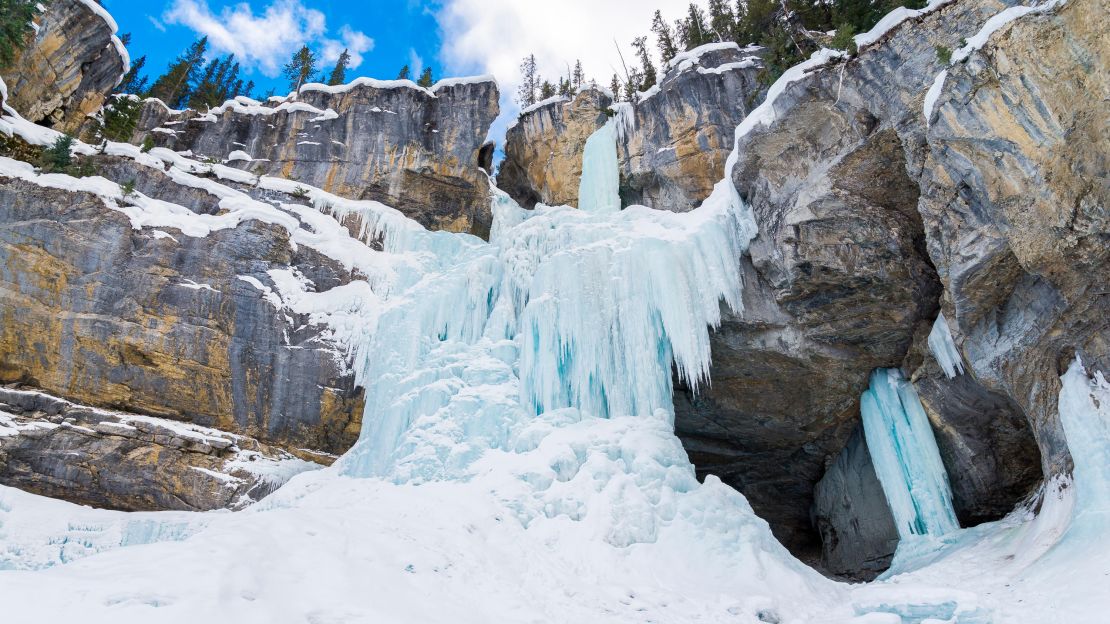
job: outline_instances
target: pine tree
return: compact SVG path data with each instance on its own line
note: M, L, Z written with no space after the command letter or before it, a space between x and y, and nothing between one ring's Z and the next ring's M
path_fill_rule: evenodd
M317 72L317 56L304 44L301 49L296 52L291 59L283 68L283 74L289 82L291 89L295 92L299 92L300 88L304 85L308 78Z
M142 101L137 97L129 95L118 95L111 98L103 111L103 122L98 133L98 139L104 139L117 142L129 142L139 120L142 108Z
M398 80L406 80L410 78L410 68L407 64L402 67L397 77Z
M203 37L191 45L184 54L178 57L165 73L156 80L147 95L161 100L169 106L174 107L180 106L189 94L189 86L201 64L207 48L207 37Z
M710 31L708 19L704 11L694 3L690 3L686 17L675 24L678 38L685 50L690 50L713 41L713 35Z
M36 11L36 0L0 0L0 67L4 67L12 62L17 51L22 49L28 42L33 30L31 23Z
M351 57L348 50L344 49L337 62L333 70L327 80L327 84L332 86L344 84L346 81L346 73Z
M434 83L433 78L432 69L429 67L425 67L416 83L422 87L428 88L432 87Z
M709 22L709 28L714 38L719 42L732 39L736 26L735 17L730 6L726 0L709 0L708 6Z
M534 54L531 54L522 60L520 67L521 77L521 83L518 89L517 102L520 107L525 108L536 103L536 99L537 83L538 79L536 62Z
M671 27L669 27L662 17L661 13L658 9L654 15L651 30L655 34L658 48L662 59L664 63L670 62L678 52Z
M621 101L621 82L617 74L613 74L610 86L610 88L614 102Z
M541 101L553 97L556 93L556 88L550 81L544 80L540 88L540 94L539 98Z
M117 94L121 93L140 94L144 92L148 78L140 75L146 63L146 56L144 55L133 61L129 70L119 85L112 92Z
M640 61L641 67L639 72L640 80L636 90L640 91L647 90L656 84L657 80L656 71L647 50L647 36L642 36L635 39L632 44Z
M580 60L576 60L576 61L571 80L572 85L575 92L580 91L585 80L582 64Z

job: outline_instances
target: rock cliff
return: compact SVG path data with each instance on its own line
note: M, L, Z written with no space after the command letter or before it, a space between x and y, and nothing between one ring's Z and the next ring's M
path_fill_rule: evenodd
M798 506L841 448L858 417L858 397L873 367L901 366L911 373L935 429L952 483L959 517L967 525L1002 516L1031 491L1041 477L1069 469L1054 406L1061 366L1078 353L1101 366L1105 359L1107 244L1105 160L1106 109L1088 93L1105 93L1107 48L1105 20L1076 21L1097 9L1082 0L1031 13L988 37L980 29L1010 4L985 0L953 3L912 18L848 61L834 60L789 84L773 102L773 112L741 133L733 182L755 213L761 231L744 259L748 308L742 317L729 319L714 339L713 388L701 397L676 397L677 423L700 470L725 474L796 550L804 549L806 510ZM969 365L968 374L948 381L922 345L941 306ZM875 525L870 535L852 526L849 522L829 521L821 527L826 565L840 566L837 542L854 533L865 552L877 552L890 535ZM928 94L945 66L937 47L959 48L967 40L967 61L953 63L927 124ZM813 513L818 519L831 517L827 486Z
M682 212L696 207L708 196L714 184L723 177L725 161L732 149L735 128L751 109L762 100L766 88L756 79L763 67L759 48L741 48L733 44L711 44L677 56L667 67L659 84L641 95L634 104L613 104L610 96L595 88L585 89L572 99L557 99L525 111L506 135L505 158L498 172L497 184L525 208L537 203L576 205L582 153L587 137L619 109L623 131L617 151L620 162L622 202Z
M149 136L158 145L238 167L250 172L292 179L348 198L374 200L393 206L427 227L488 237L491 220L488 174L493 145L485 143L489 127L498 113L498 87L492 79L445 80L426 90L409 81L378 81L363 78L342 87L307 84L298 94L261 103L241 97L203 114L193 111L170 111L158 100L146 100L135 138L137 144Z
M319 468L318 464L297 459L290 454L247 437L166 420L130 414L110 412L70 403L39 392L0 388L0 482L36 493L102 508L136 511L169 509L197 511L243 507L266 496L296 473Z
M117 85L128 68L129 57L116 35L116 24L104 9L91 0L53 0L38 18L34 38L16 57L10 66L0 71L9 91L9 104L31 121L51 126L66 132L75 133L89 117L99 111L111 89Z

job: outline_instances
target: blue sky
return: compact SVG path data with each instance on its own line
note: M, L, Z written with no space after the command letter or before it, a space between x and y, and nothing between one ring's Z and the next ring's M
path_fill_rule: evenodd
M361 62L348 73L350 77L364 75L379 78L395 78L402 65L431 66L437 78L441 73L437 58L441 46L440 31L436 18L437 3L394 1L361 2L274 0L227 1L223 0L155 0L148 2L129 0L106 0L105 5L115 17L121 33L131 33L130 52L133 58L147 55L146 69L152 80L200 35L209 34L215 53L239 52L247 77L259 85L258 95L272 88L282 95L289 87L280 74L280 67L301 43L306 43L326 59L321 68L330 70L339 51L346 47L352 48Z

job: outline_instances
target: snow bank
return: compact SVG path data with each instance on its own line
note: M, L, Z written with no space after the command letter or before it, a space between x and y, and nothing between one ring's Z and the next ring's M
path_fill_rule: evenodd
M860 48L870 45L878 41L884 36L907 20L929 14L949 4L955 0L930 0L928 4L921 9L911 9L904 7L898 7L887 14L867 32L854 36L855 43Z

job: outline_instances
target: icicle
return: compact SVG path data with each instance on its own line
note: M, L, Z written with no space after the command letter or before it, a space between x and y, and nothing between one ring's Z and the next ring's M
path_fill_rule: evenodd
M583 157L583 171L579 188L579 209L588 212L618 212L621 207L619 192L619 169L616 144L616 131L614 123L611 119L586 140Z
M964 374L964 368L961 356L955 344L949 327L943 314L940 313L934 323L928 338L928 343L930 351L949 379L955 378L959 374Z
M959 528L952 503L949 483L929 421L913 387L897 369L879 369L872 373L870 387L861 398L861 410L865 435L876 472L893 515L902 541L918 536L942 536Z

